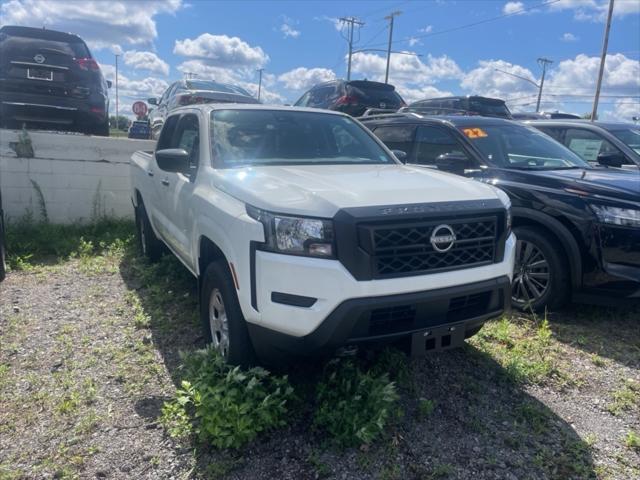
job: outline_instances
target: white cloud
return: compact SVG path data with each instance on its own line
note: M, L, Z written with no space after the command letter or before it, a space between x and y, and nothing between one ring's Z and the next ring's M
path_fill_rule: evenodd
M421 45L422 43L419 39L414 37L410 37L408 40L409 46L413 47L413 46L417 45Z
M524 7L523 3L519 1L509 1L504 5L502 10L504 15L509 15L519 13L521 14L525 12L521 12Z
M537 88L531 83L508 74L502 73L495 69L502 70L511 74L526 78L533 82L538 81L531 71L521 66L517 65L501 60L484 60L479 62L479 66L465 74L461 83L461 87L472 94L477 94L485 96L505 99L514 98L536 94Z
M244 41L237 37L229 37L225 35L214 35L205 33L194 39L175 40L174 54L199 59L213 66L223 66L229 68L239 67L242 68L257 68L262 66L268 62L269 58L260 46L253 47Z
M336 17L332 17L325 15L318 17L314 17L314 20L319 21L325 21L331 23L337 31L341 31L344 27L344 23L338 18Z
M167 76L169 73L169 65L158 57L155 53L146 51L138 51L132 50L124 53L123 58L125 64L134 68L146 70Z
M282 74L277 79L283 83L286 88L299 91L308 89L317 84L335 79L336 75L332 70L324 68L311 68L299 67Z
M167 81L154 77L148 77L138 80L133 80L119 72L118 77L118 86L119 96L124 97L130 97L136 99L144 99L155 96L160 96L167 89L169 85ZM100 66L105 78L112 81L113 85L110 94L112 101L115 101L115 66L107 64L101 64Z
M295 29L294 27L298 22L293 19L286 16L282 16L283 23L281 24L280 29L281 32L284 36L284 38L298 38L301 34L300 30Z
M560 0L548 6L549 10L554 11L573 10L575 20L602 22L606 20L609 2L608 0ZM620 18L629 15L640 14L640 3L636 0L617 0L614 4L614 16Z
M616 100L613 106L613 110L604 110L601 106L598 112L602 112L601 119L611 119L626 122L633 122L632 117L640 117L640 102L638 98L623 98Z
M66 2L50 0L8 0L0 6L1 24L10 24L39 27L45 26L54 29L79 34L93 49L112 48L116 38L119 43L151 45L158 35L154 17L160 14L174 14L181 8L182 0L158 0L153 2L114 0L106 2L96 0L90 1L76 1Z
M438 80L462 77L462 72L458 65L446 55L439 57L428 55L425 63L416 55L395 54L391 56L390 67L390 83L401 84L425 85L434 83ZM371 53L355 53L352 58L352 71L372 80L383 81L386 68L386 57Z
M427 25L427 26L418 30L419 33L431 33L433 30L433 26L431 25Z
M576 42L579 38L573 34L571 33L564 33L560 38L561 41L568 42Z
M398 93L401 95L407 104L420 100L432 98L451 96L453 92L441 90L433 86L429 85L419 88L411 88L403 86L397 88Z

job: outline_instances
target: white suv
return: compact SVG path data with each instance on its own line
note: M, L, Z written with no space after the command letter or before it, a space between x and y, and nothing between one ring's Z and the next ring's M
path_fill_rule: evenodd
M510 230L510 205L508 197L496 188L452 175L404 165L359 122L342 113L290 107L219 104L175 109L164 124L155 152L136 152L132 159L132 196L142 251L153 260L160 256L164 245L199 279L201 314L206 336L229 362L244 365L283 354L309 354L372 341L406 340L414 354L461 345L465 338L476 333L487 319L500 315L508 305L515 242Z

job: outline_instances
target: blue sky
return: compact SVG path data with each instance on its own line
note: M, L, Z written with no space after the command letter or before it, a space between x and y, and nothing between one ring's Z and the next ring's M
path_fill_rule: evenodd
M353 56L353 78L383 79L386 54L374 49L386 49L389 22L383 18L394 10L402 12L395 19L393 50L408 54L392 54L390 81L408 101L446 94L477 93L505 98L514 110L533 110L536 90L531 83L497 72L496 68L539 82L540 69L535 59L542 56L552 59L543 107L583 113L590 111L607 7L607 0L540 0L320 1L209 1L201 0L103 1L2 0L2 24L34 25L75 32L87 40L108 78L114 78L114 52L120 53L121 103L125 112L133 100L159 95L170 82L191 71L201 77L237 83L255 92L258 68L264 68L264 99L277 103L291 103L312 84L336 77L345 77L347 44L338 18L352 15L365 23L356 34L356 50L366 50ZM640 0L616 0L601 109L602 116L629 119L640 111Z

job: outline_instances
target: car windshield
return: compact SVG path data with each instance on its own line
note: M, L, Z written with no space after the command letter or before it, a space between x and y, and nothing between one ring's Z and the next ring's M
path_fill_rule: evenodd
M513 124L506 124L502 125L484 125L480 127L468 126L460 127L461 132L475 145L489 162L497 167L530 170L544 170L582 168L591 168L588 164L567 148L541 132L532 128Z
M324 164L392 164L396 163L376 141L359 125L349 117L331 114L299 111L273 110L212 110L211 117L211 132L213 156L217 165L225 168L252 165L301 165Z
M610 133L617 137L621 141L631 148L637 153L640 154L640 129L630 128L626 128L628 129L612 130Z
M240 87L234 85L224 84L218 83L213 81L199 80L187 80L186 83L187 88L191 90L206 90L237 94L251 96L250 93Z

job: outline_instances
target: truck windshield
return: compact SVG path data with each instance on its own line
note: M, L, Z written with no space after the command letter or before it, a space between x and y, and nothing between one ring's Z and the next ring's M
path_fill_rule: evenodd
M480 151L489 163L497 167L514 169L537 170L545 170L579 168L591 168L589 164L584 161L570 150L541 132L532 128L518 125L503 124L505 125L484 125L477 127L461 126L460 130Z
M636 153L640 154L640 129L629 128L627 129L615 130L611 130L610 133L617 137L620 140L635 151Z
M255 110L247 109L237 110L230 109L211 111L211 132L213 157L218 167L225 168L254 165L364 164L392 164L397 163L385 151L364 129L351 119L345 116L312 112L277 110Z

